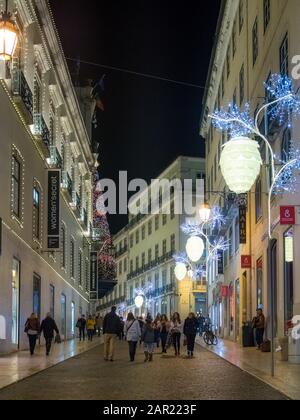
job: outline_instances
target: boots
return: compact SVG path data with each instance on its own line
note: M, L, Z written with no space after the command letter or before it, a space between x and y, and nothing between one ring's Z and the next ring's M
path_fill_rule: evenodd
M145 351L144 354L145 354L145 358L144 362L147 362L148 360L149 355L148 351Z
M149 354L149 362L152 362L153 360L153 354L151 354L153 353Z

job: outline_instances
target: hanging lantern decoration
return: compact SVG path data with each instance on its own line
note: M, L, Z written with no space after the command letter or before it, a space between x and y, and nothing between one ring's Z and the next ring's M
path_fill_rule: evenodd
M259 149L259 143L247 137L236 137L225 144L221 156L220 163L221 171L226 183L230 190L237 194L243 194L249 192L254 184L260 172L262 161Z
M186 246L186 251L188 256L191 261L196 263L200 260L203 255L205 246L203 241L201 237L195 236L193 236L188 239Z
M185 264L183 263L177 263L174 271L175 275L177 279L177 280L182 281L186 277L187 273L187 269Z
M135 304L138 309L139 309L143 306L144 302L144 297L140 295L138 296L136 296L135 300Z
M200 219L203 223L207 223L210 220L211 212L210 206L207 204L205 204L200 207L199 212Z
M11 61L17 46L18 38L18 32L16 28L15 24L12 19L12 16L10 12L8 12L8 1L6 0L6 9L2 14L0 18L0 60L5 61Z

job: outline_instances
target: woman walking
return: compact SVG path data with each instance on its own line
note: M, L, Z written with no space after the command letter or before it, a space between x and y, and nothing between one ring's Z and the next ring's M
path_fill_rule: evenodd
M30 353L32 357L34 354L37 339L39 335L40 328L40 324L37 315L33 312L30 317L30 318L27 319L25 326L25 333L27 334L29 341Z
M178 312L175 312L171 320L171 325L170 327L172 335L173 340L173 344L175 351L175 357L180 356L180 344L182 329L182 325L180 316Z
M154 328L155 339L156 347L159 348L160 340L160 328L161 316L162 315L158 314L155 319L153 324Z
M129 313L124 327L124 331L129 347L129 351L130 361L134 363L136 353L137 345L138 342L141 336L141 332L140 325L139 321L135 319L134 315L131 313Z
M145 358L144 362L148 362L146 361L152 362L153 360L153 355L156 341L155 340L155 329L151 318L147 318L146 321L143 332L142 336L142 340L144 343L144 348Z
M197 333L198 321L194 313L190 313L188 317L185 321L183 331L186 338L187 344L187 348L188 356L189 358L193 358L194 354L195 341Z
M88 338L89 341L93 341L93 339L95 328L96 322L90 314L86 323L87 332Z
M160 328L160 335L162 346L162 353L167 353L167 348L166 350L168 334L170 329L170 324L166 315L162 315L161 317Z

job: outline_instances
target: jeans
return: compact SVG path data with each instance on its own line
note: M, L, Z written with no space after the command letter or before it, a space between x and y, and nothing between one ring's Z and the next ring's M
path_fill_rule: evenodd
M79 328L79 339L81 342L82 338L84 342L85 340L85 328Z
M129 349L130 360L133 361L134 361L136 353L137 343L136 341L128 341Z
M46 338L45 336L46 344L46 355L49 355L50 352L53 339L53 337L48 337Z
M257 328L256 331L256 341L258 346L262 346L261 345L263 342L264 332L264 328Z
M188 334L186 335L187 343L187 349L188 353L193 353L194 351L195 344L196 334Z
M175 350L175 354L178 355L180 354L180 345L181 333L177 332L176 332L172 334L173 338L173 345Z
M162 348L162 352L165 353L166 353L166 348L168 333L164 332L165 333L161 333L161 338Z
M88 339L89 341L93 341L94 330L88 329L90 330L87 330Z
M37 335L30 335L28 334L30 350L31 355L35 354L34 353L34 352L36 346L36 342L38 337Z

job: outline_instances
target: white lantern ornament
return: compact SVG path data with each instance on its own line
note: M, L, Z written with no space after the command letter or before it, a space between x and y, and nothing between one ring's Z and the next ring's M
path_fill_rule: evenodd
M185 264L183 263L177 263L174 271L175 275L177 279L177 280L182 281L186 277L187 273L187 269Z
M203 241L201 237L195 236L193 236L188 239L186 246L186 251L188 256L191 261L195 263L199 261L203 255L205 246Z
M258 142L247 137L236 137L227 142L223 148L220 161L221 171L226 183L230 190L237 194L243 194L249 192L254 184L260 172L262 161L259 150L259 146Z
M140 295L136 296L135 300L135 304L138 309L139 309L143 306L144 302L144 297Z

